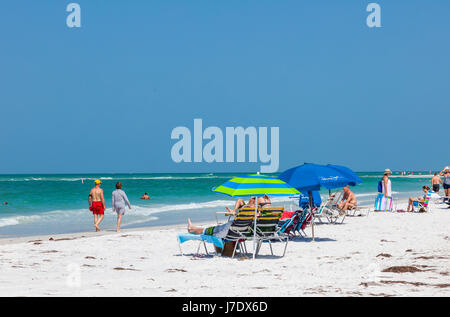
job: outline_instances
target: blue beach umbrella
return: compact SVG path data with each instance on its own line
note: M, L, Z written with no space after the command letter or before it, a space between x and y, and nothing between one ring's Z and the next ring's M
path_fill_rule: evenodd
M284 171L278 178L282 180L302 192L309 192L309 197L311 210L312 210L313 202L312 192L317 191L324 187L329 190L342 187L349 185L353 186L362 183L361 179L350 169L344 166L327 164L329 165L322 165L307 163ZM312 221L312 229L313 241L314 239L314 218Z
M358 184L362 183L361 179L349 168L342 166L327 164L329 165L322 165L307 163L284 171L278 178L289 184L300 191L305 192L320 190L321 186L330 190L348 185L354 186Z

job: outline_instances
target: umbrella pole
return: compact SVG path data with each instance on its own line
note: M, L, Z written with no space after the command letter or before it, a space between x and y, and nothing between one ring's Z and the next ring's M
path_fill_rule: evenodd
M258 206L257 201L257 197L255 197L255 210L254 225L254 229L253 246L253 259L255 259L256 255L256 230L257 214L257 210Z
M313 203L313 198L312 191L310 191L308 192L309 196L310 209L311 215L311 219L312 237L312 241L314 241L314 220Z

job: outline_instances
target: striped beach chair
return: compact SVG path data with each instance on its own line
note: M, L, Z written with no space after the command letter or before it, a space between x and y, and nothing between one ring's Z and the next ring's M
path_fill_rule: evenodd
M270 208L265 208L261 209L258 216L256 220L256 232L257 246L256 250L255 255L258 255L262 245L265 242L269 244L271 255L274 255L272 245L273 242L284 242L285 244L283 252L282 257L285 255L287 247L288 241L289 236L280 234L279 227L278 225L281 217L285 207L272 207ZM248 238L249 240L253 238L255 231Z

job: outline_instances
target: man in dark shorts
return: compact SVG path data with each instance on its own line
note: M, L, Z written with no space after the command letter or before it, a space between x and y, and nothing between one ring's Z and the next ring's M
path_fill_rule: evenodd
M439 194L440 186L442 183L441 177L436 173L434 173L434 177L433 175L431 182L433 192L436 192L434 193Z

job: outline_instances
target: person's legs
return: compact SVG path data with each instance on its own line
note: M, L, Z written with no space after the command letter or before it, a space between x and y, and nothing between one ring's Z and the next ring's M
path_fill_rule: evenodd
M200 234L198 235L203 234L204 228L193 226L189 218L188 219L188 226L187 228L189 233Z
M104 217L104 214L100 214L98 219L95 225L98 230L99 232L100 230L99 225L102 221Z
M245 205L245 204L244 200L239 198L236 202L235 205L234 210L235 212L239 209Z
M123 215L120 213L118 213L117 216L117 232L120 232L120 229L122 217Z
M408 203L408 205L407 212L414 211L414 208L413 203L415 200L414 198L410 197Z
M227 211L230 213L234 213L238 210L245 205L245 203L243 199L239 198L236 202L233 210L229 209L231 208L226 207Z
M96 229L96 231L99 231L100 230L97 224L98 219L98 215L96 214L94 214L94 225Z

